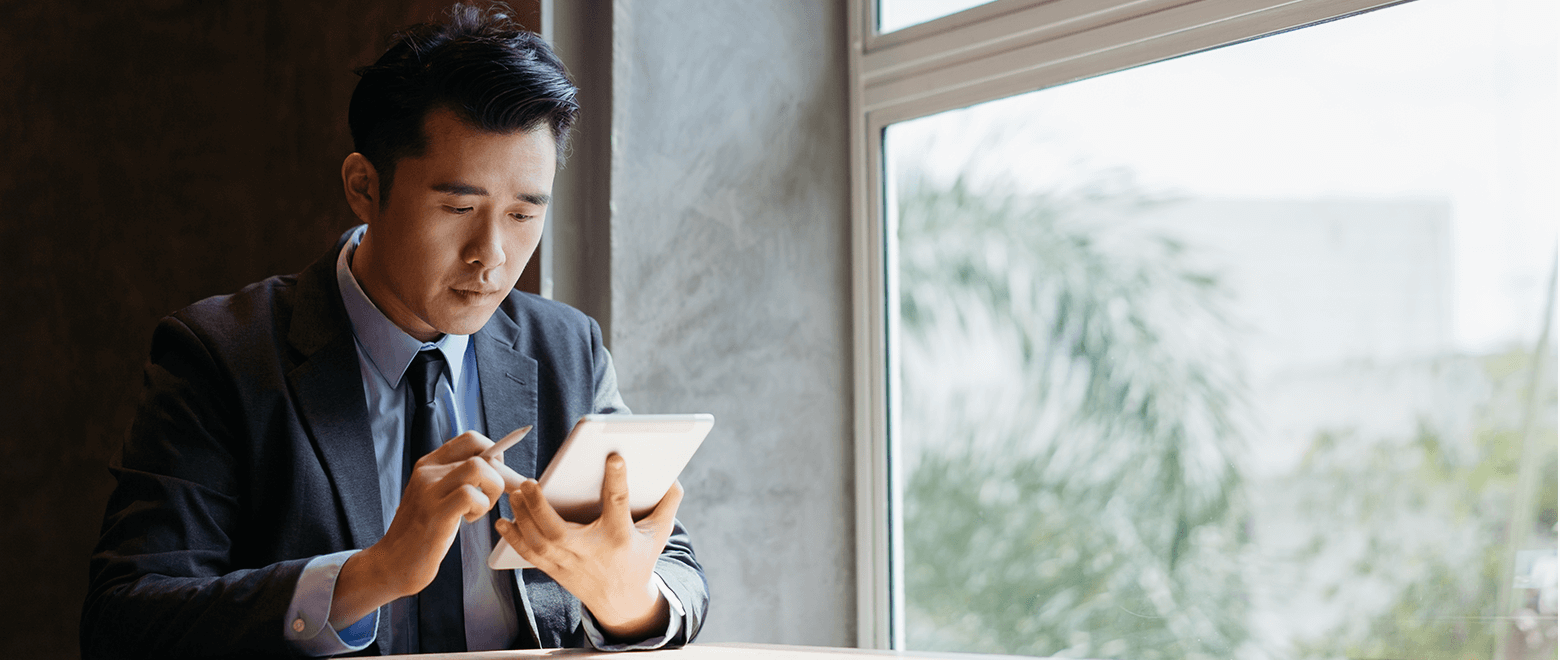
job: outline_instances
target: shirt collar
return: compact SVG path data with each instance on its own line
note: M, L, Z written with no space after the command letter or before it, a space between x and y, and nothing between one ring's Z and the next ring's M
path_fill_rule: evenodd
M398 387L401 379L416 353L430 346L441 351L450 370L449 375L452 389L459 387L470 336L445 334L433 342L423 342L407 334L386 317L380 309L368 298L350 269L351 260L366 230L366 224L355 229L338 255L336 271L340 292L356 339L367 355L375 371L392 387Z

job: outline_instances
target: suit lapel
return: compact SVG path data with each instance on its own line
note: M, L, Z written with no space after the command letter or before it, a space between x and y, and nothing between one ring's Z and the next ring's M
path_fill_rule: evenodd
M513 430L525 425L537 423L537 361L517 350L518 328L501 307L474 337L484 416L489 437L496 441ZM541 429L535 429L526 439L505 452L505 463L522 476L537 477L536 439Z
M350 532L353 548L365 548L378 541L384 533L376 461L358 367L356 351L349 334L341 340L333 342L290 373L289 378L304 418L328 476L335 485Z
M356 348L335 279L335 255L342 245L339 241L335 249L298 276L294 314L289 330L288 341L303 359L287 375L301 416L325 470L334 485L354 548L365 548L379 540L384 533L376 461Z

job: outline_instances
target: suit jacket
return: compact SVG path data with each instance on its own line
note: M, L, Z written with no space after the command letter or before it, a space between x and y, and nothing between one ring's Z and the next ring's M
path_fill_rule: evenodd
M272 277L233 294L204 300L163 319L154 332L143 400L121 452L108 466L118 483L107 505L100 540L90 562L90 582L81 627L83 657L161 657L286 656L292 651L284 637L284 619L302 569L313 556L372 545L383 535L375 458L357 352L333 268L345 235L334 249L297 276ZM576 309L529 294L512 291L481 331L473 335L487 429L494 439L528 423L536 426L527 439L505 453L507 465L524 476L540 475L579 416L589 413L604 362L599 326ZM538 570L526 568L516 602L522 611L522 645L585 646L578 600ZM707 585L686 533L679 522L655 568L685 607L678 645L695 637L708 604ZM381 611L377 640L364 653L381 654L390 618Z

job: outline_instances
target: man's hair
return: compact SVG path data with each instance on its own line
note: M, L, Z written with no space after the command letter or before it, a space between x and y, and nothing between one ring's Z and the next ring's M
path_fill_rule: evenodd
M360 77L349 104L348 121L356 151L364 155L379 173L381 206L387 201L397 161L425 154L428 141L422 126L429 111L440 108L450 109L464 122L481 131L504 134L534 130L546 124L555 138L559 165L563 163L567 134L577 115L576 89L560 60L540 37L516 25L506 13L510 9L501 3L485 8L460 3L449 8L445 22L417 24L390 37L390 47L375 63L355 70Z

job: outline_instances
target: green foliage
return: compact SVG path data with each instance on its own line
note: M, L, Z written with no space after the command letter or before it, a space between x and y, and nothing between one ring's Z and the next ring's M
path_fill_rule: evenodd
M1531 352L1516 351L1480 360L1495 389L1492 398L1479 410L1471 434L1449 436L1424 424L1413 439L1369 440L1349 431L1319 433L1298 470L1272 486L1293 495L1295 517L1308 520L1317 537L1304 554L1286 559L1300 565L1312 565L1318 555L1348 553L1343 543L1361 540L1353 571L1342 575L1316 570L1303 578L1323 582L1334 596L1331 606L1347 614L1352 623L1296 645L1301 657L1465 659L1492 657L1505 613L1497 600L1510 551L1507 527L1512 505L1519 494L1540 503L1530 528L1553 547L1556 471L1548 468L1534 493L1515 493L1523 448L1519 408L1527 399L1528 370L1510 368L1511 364L1533 365ZM1555 396L1551 374L1535 438L1543 448L1540 464L1556 465ZM1360 607L1361 594L1369 591L1391 594L1384 608ZM1534 655L1520 654L1514 657L1553 657L1553 646ZM1347 540L1332 532L1341 528L1352 530Z
M1239 550L1229 525L1199 524L1173 570L1163 548L1150 547L1117 506L1102 515L1074 505L1061 485L1036 478L1035 465L992 457L935 455L921 460L906 489L918 495L907 499L906 542L916 555L905 570L910 603L908 631L910 648L1065 656L1159 658L1229 657L1244 637L1244 621L1240 618L1242 585L1234 563L1226 559Z
M905 386L902 424L904 438L907 632L911 648L1095 657L1166 658L1229 657L1246 641L1245 593L1238 561L1244 541L1236 413L1242 391L1216 277L1187 267L1182 244L1075 222L1094 212L1126 213L1147 201L1121 189L1058 197L976 194L960 180L945 188L915 181L902 188L898 235ZM976 368L992 355L1014 356L974 376L971 389L940 391L929 377Z

